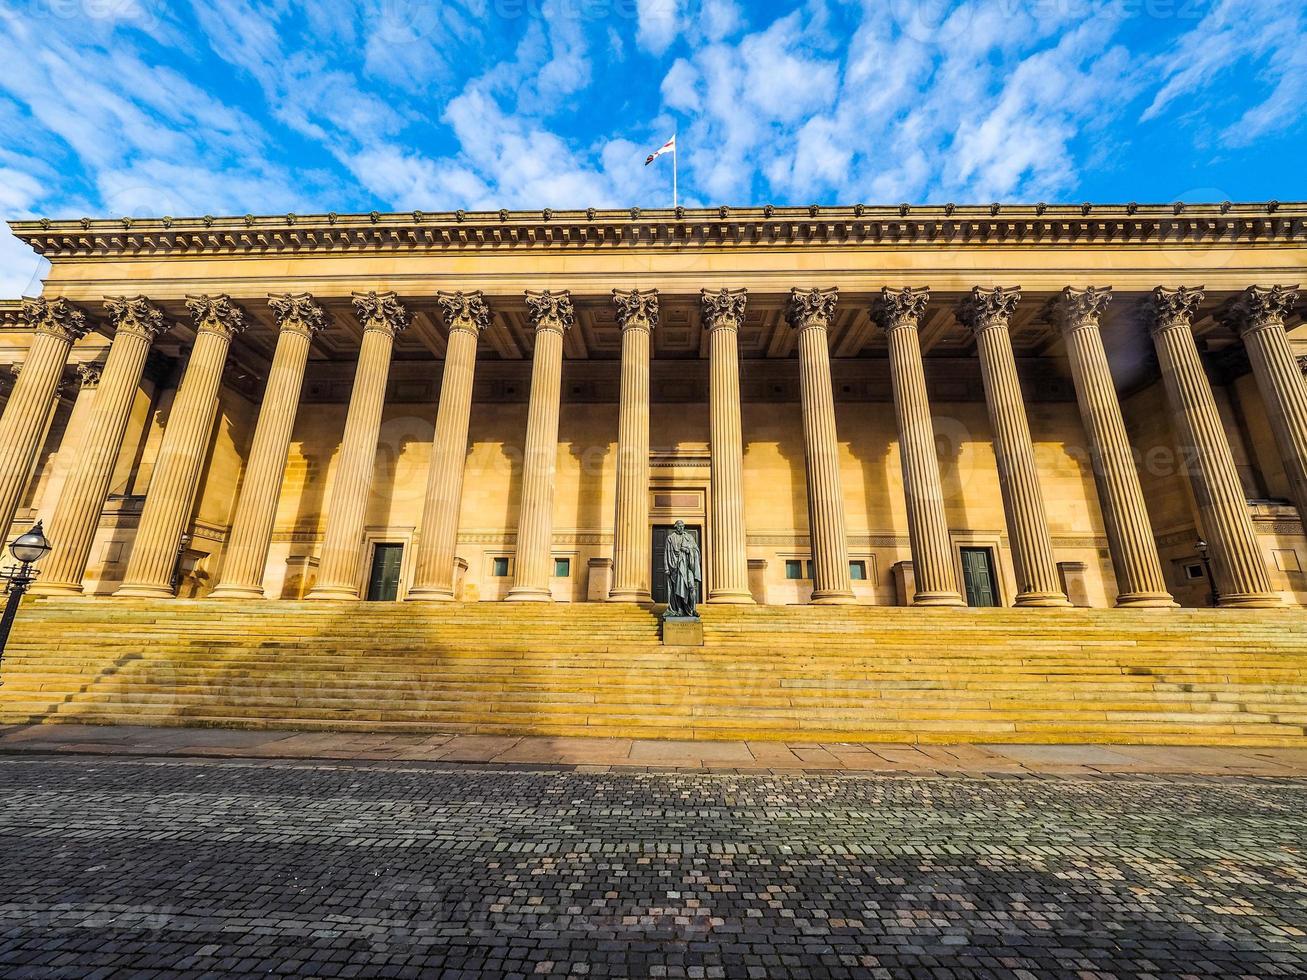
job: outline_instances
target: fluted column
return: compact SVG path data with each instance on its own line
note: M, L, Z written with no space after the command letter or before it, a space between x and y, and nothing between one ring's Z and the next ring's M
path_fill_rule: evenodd
M1183 287L1175 289L1158 287L1152 297L1152 335L1182 457L1190 458L1189 479L1199 511L1200 525L1210 547L1211 560L1222 606L1265 607L1283 604L1272 588L1221 419L1191 329L1193 315L1204 294L1200 288Z
M7 539L8 530L23 494L31 480L33 463L47 429L51 409L73 342L85 335L89 327L85 314L62 298L23 299L22 312L25 323L33 332L30 347L0 420L0 543Z
M701 294L702 315L709 334L710 362L710 451L711 513L708 597L710 603L752 604L754 600L748 586L747 550L743 509L743 449L739 378L738 332L743 319L746 301L745 289L723 289L716 291L703 290Z
M1285 333L1285 319L1292 311L1298 299L1297 287L1272 286L1268 288L1250 287L1222 310L1223 319L1240 334L1261 395L1289 483L1292 497L1302 519L1307 523L1307 387Z
M222 373L232 337L245 329L244 312L225 295L187 297L186 303L198 330L184 375L172 405L122 585L115 596L161 598L175 595L172 581L180 541L193 511L200 473L207 455L216 414Z
M454 600L454 566L458 535L471 408L477 343L480 332L489 325L491 313L480 291L470 292L439 292L438 297L448 331L448 337L428 474L427 490L420 527L414 582L406 597L410 600Z
M958 317L975 335L993 438L1004 509L1018 585L1016 606L1069 606L1057 573L1036 465L1033 446L1008 329L1009 321L1021 296L1017 288L975 288L958 308Z
M278 339L264 392L246 471L234 517L220 582L211 594L211 598L263 598L263 581L271 539L312 337L325 326L326 316L309 294L279 294L268 298L279 327Z
M76 364L76 395L61 437L59 448L50 458L46 477L37 494L33 496L31 505L48 525L51 512L57 503L69 473L76 465L81 453L87 427L92 414L104 363L97 361ZM42 443L48 439L48 433Z
M828 329L837 303L837 289L792 289L786 317L798 336L801 409L804 439L810 546L814 566L812 604L848 604L854 601L849 568L843 494L839 468L839 450L828 348Z
M651 333L657 321L658 303L656 290L612 290L622 337L613 581L608 598L613 601L651 602L651 538L649 524L649 495L650 355Z
M364 330L337 466L331 488L318 577L306 599L358 599L362 536L374 476L376 456L388 377L395 337L408 326L408 314L393 292L354 293L353 301Z
M1118 589L1117 607L1173 607L1177 605L1167 589L1133 456L1099 328L1102 314L1112 295L1109 288L1066 289L1050 303L1046 316L1059 327L1064 340L1082 421L1089 443L1090 454Z
M888 348L915 585L914 606L964 606L958 585L947 520L918 330L929 299L929 290L923 287L893 290L882 288L880 301L872 308L872 317L886 333Z
M560 408L563 336L573 323L575 316L568 291L552 292L527 292L527 305L536 331L517 536L514 583L505 599L509 601L550 601L553 503Z
M112 477L152 342L169 327L162 313L142 296L110 298L104 302L115 330L108 357L103 366L97 393L80 447L64 483L46 532L53 549L44 564L43 573L32 592L39 595L73 595L82 593L82 581Z

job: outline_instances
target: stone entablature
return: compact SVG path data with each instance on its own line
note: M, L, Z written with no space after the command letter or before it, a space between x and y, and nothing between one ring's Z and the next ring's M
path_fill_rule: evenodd
M596 248L705 245L762 248L848 244L918 249L948 245L1101 246L1216 245L1302 242L1307 236L1307 206L1267 202L1206 204L958 205L829 206L678 209L611 209L474 212L434 212L218 217L39 220L9 222L14 234L48 259L81 256L306 252L547 247Z

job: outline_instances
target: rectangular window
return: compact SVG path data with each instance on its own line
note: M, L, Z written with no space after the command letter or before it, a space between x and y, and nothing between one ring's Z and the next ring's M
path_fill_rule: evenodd
M802 577L802 562L799 560L785 560L785 575L787 580L800 580Z
M1201 563L1193 563L1185 566L1185 572L1187 579L1194 580L1205 578L1204 573Z
M852 560L849 562L850 578L855 581L865 581L867 577L866 561L862 560Z
M554 561L554 577L562 578L566 578L570 576L570 558L556 558Z
M806 578L811 581L815 579L813 562L810 558L806 563Z
M491 573L493 577L507 577L509 574L509 561L508 557L492 557L492 569Z

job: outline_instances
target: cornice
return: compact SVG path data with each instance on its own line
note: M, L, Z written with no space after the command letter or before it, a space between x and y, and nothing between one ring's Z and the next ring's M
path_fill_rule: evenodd
M787 247L823 245L914 248L974 246L1173 246L1307 243L1307 202L1224 204L832 206L697 209L435 212L214 217L10 221L12 233L49 259L111 256L440 251L444 250L559 249L587 250L641 247Z

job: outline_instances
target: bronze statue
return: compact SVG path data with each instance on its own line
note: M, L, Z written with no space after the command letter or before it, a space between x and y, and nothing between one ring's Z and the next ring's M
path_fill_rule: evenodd
M666 538L664 556L664 561L669 601L665 616L676 618L698 618L696 608L702 577L702 570L700 550L695 537L685 529L684 522L678 520Z

